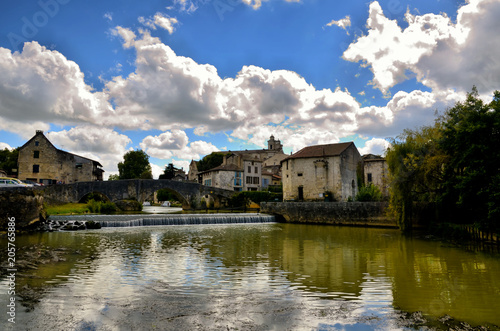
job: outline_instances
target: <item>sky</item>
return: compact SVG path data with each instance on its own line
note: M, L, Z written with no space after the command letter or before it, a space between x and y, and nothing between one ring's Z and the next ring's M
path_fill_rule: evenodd
M100 161L107 176L118 173L117 166L127 151L141 149L149 155L154 177L158 178L169 162L187 171L190 162L214 151L240 150L266 148L270 136L280 139L287 154L311 145L354 141L361 154L383 154L391 139L410 129L432 124L437 115L461 101L474 85L486 101L500 85L500 0L382 0L378 1L284 0L86 0L19 0L0 2L0 149L20 147L40 129L57 148Z

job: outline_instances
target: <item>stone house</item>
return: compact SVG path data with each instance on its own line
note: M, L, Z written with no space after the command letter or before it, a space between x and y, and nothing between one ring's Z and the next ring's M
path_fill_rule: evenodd
M365 185L373 184L378 187L384 197L389 197L388 180L388 165L386 159L378 155L368 154L362 156L363 162L364 181Z
M304 148L281 161L283 189L283 196L284 200L306 201L322 201L326 200L345 201L352 199L356 196L358 190L357 173L358 166L362 161L360 153L353 142L310 146Z
M283 147L280 141L271 136L268 142L268 148L259 150L229 151L224 153L223 161L220 166L198 173L197 162L193 161L191 162L188 176L190 180L198 176L200 184L237 191L256 191L278 181L280 177L280 169L279 165L281 160L287 157L283 152Z
M103 171L101 164L97 161L58 149L46 138L42 131L37 130L35 135L19 149L18 166L18 178L22 180L29 180L47 185L59 183L70 183L86 181L103 181Z
M209 170L200 173L202 180L202 184L206 186L210 186L230 190L239 191L243 191L243 172L241 168L236 165L232 164L225 164Z

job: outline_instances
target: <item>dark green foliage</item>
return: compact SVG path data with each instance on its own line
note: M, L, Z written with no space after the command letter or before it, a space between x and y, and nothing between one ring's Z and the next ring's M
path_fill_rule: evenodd
M223 162L224 153L214 152L208 155L207 155L199 161L197 167L199 172L205 171L220 166Z
M110 175L109 175L108 179L109 181L118 180L120 179L119 176L120 175L112 174Z
M498 222L500 222L500 176L499 172L500 162L500 92L496 91L492 103L486 104L480 99L475 87L463 103L458 103L452 108L440 119L443 124L443 136L439 143L449 156L449 161L446 166L445 189L442 200L449 206L458 207L464 222L473 218L479 221L483 229L487 230L498 229Z
M283 193L277 193L265 191L243 191L245 192L240 192L232 196L229 201L230 207L248 207L251 201L260 204L261 202L272 201L282 201L283 197Z
M355 198L356 201L364 202L377 201L381 201L382 199L382 194L379 188L371 183L369 185L360 187L358 193Z
M117 208L115 204L109 201L104 202L102 201L97 201L93 199L90 199L87 203L88 208L91 213L96 213L109 214L117 211Z
M159 179L171 179L175 177L175 172L174 165L171 163L165 167L164 174L161 174L159 177Z
M152 171L151 167L149 163L149 157L144 151L140 150L126 152L124 156L124 161L118 164L119 174L119 179L152 179Z
M1 150L0 151L0 169L6 171L8 176L12 176L17 175L17 172L12 171L17 168L19 149L19 148L16 149L12 150L12 151L7 149Z
M434 126L422 128L418 130L405 130L403 134L392 141L392 146L388 149L386 158L388 163L390 176L390 208L399 221L402 230L410 228L414 202L430 202L436 205L438 215L440 220L456 223L477 223L481 230L492 231L500 230L500 111L500 92L496 91L492 102L486 103L480 99L477 91L475 87L464 102L459 102L436 121Z

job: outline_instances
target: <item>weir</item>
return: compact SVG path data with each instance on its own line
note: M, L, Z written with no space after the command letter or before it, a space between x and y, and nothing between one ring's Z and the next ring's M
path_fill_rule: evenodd
M90 221L98 222L103 227L121 227L173 225L200 225L213 224L266 223L275 222L275 215L247 213L245 214L212 214L214 215L198 214L146 215L86 215L64 216L51 216L49 219L50 222L58 222L62 223L73 222L80 222L84 223Z

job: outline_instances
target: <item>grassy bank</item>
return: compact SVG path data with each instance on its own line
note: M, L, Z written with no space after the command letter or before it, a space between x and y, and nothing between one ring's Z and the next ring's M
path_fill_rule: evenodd
M80 214L84 214L89 213L89 209L87 204L85 203L68 203L68 204L53 206L46 206L45 209L48 215L63 215Z

